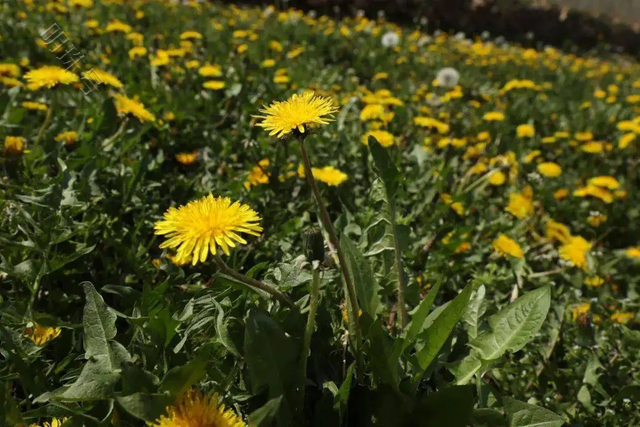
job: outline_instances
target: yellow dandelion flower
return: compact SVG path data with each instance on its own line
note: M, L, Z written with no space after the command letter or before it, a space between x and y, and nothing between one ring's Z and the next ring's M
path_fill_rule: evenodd
M341 184L348 179L348 175L332 166L326 166L322 168L312 168L312 172L315 179L321 182L325 183L330 186L337 186Z
M226 85L225 82L216 80L211 80L203 83L203 87L207 89L214 90L219 90L224 89Z
M199 151L195 150L191 152L189 152L179 153L175 155L176 160L180 163L187 166L193 164L196 160L198 156L198 152Z
M634 247L630 247L625 250L625 255L629 258L640 259L640 246L636 246Z
M492 243L493 249L501 255L508 255L520 259L524 258L524 253L521 247L513 240L504 234L500 234Z
M486 113L483 117L483 120L488 122L495 121L504 121L505 117L504 113L496 111Z
M524 163L528 164L532 162L534 159L538 157L542 154L540 150L533 150L526 155L524 159Z
M130 114L138 118L140 122L155 121L155 116L147 110L145 108L143 104L133 99L131 99L121 94L117 94L113 96L116 109L119 115L123 115Z
M26 145L26 141L24 138L17 136L6 136L4 143L3 150L3 154L8 155L22 155L25 151Z
M490 184L495 186L499 186L503 184L506 180L506 176L503 172L499 171L496 171L490 176L489 181Z
M593 277L588 277L584 279L584 282L587 286L596 288L601 287L604 283L604 279L598 276L591 276Z
M414 118L414 124L418 126L429 128L434 128L441 134L448 133L450 129L450 125L430 117L425 117L419 116Z
M334 104L332 99L314 95L313 91L307 91L301 95L294 94L291 98L283 102L275 102L268 107L263 108L261 111L264 115L253 116L262 120L258 125L279 138L295 130L301 133L305 133L305 125L310 125L314 124L323 125L328 124L333 118L333 113L339 110Z
M70 145L76 142L77 140L78 135L76 131L66 131L59 134L55 137L55 140L59 142L64 141L66 145Z
M546 238L553 241L554 240L564 244L568 243L571 237L570 229L565 225L561 223L557 222L551 219L547 223L545 233Z
M591 132L587 131L583 132L579 132L575 133L574 138L579 141L584 142L589 141L593 139L593 135Z
M613 190L619 189L620 185L616 178L609 176L598 176L592 178L588 180L588 185L591 185L608 189Z
M511 193L509 196L509 201L508 205L505 209L505 211L510 213L521 220L529 215L533 212L533 195L531 187L527 187L520 193Z
M0 76L0 84L1 84L7 87L13 87L22 86L22 82L16 79L16 78Z
M259 236L263 229L257 224L261 219L259 215L248 206L237 202L232 202L230 198L218 197L210 195L179 207L170 207L164 215L164 219L155 223L155 234L164 235L169 239L160 244L160 248L178 249L176 256L179 261L191 261L193 265L206 260L209 252L216 256L218 245L227 256L229 249L235 247L237 242L244 244L248 243L236 233L244 233Z
M180 39L182 40L197 39L201 39L204 37L199 32L191 30L190 30L182 33L181 32Z
M594 213L592 212L586 220L588 224L594 227L599 227L602 223L606 222L608 217L606 215L598 213Z
M20 72L20 68L18 65L10 63L0 63L0 76L12 77L14 78L19 76Z
M33 323L32 323L26 328L25 335L31 339L37 346L43 346L43 345L59 336L61 332L61 328L52 327L48 327Z
M58 427L62 427L64 424L68 419L69 418L58 419L60 418L54 418L49 422L44 422L41 427ZM30 427L40 427L38 424L31 424Z
M222 70L220 66L218 65L207 64L200 68L198 71L199 74L204 77L218 77L222 76Z
M610 319L614 322L622 324L626 324L630 321L635 317L632 313L619 311L616 311L611 315Z
M559 177L562 173L562 168L557 164L553 162L544 162L537 165L537 169L539 173L546 177L553 178Z
M560 258L570 262L575 266L584 270L587 270L588 265L587 260L587 253L592 249L592 244L587 241L581 236L571 236L566 243L559 248L559 252Z
M636 137L637 139L637 134L630 132L631 133L627 133L621 137L620 138L618 142L618 148L620 149L624 149L628 147L631 142L635 141Z
M93 80L100 80L96 83L100 84L104 84L109 85L118 89L123 87L122 82L113 75L105 71L98 69L94 69L92 75L98 78Z
M544 144L548 144L555 143L556 141L556 137L554 136L548 136L550 137L546 137L542 138L541 142Z
M265 184L269 182L269 175L265 172L265 168L267 168L270 164L270 159L266 158L259 161L257 166L253 167L250 172L246 182L244 183L244 187L248 189L253 186L257 186L261 184Z
M105 29L105 32L122 32L126 34L132 31L132 27L129 25L117 19L110 21Z
M364 107L361 112L360 117L360 121L378 120L382 120L386 112L384 106L380 104L371 104Z
M84 26L88 27L86 28L94 29L99 27L99 21L98 21L94 19L90 19L90 20L84 22Z
M22 107L23 107L29 110L47 111L48 110L48 106L44 104L38 102L34 102L26 101L21 103Z
M281 84L287 83L290 81L290 77L289 77L286 75L276 75L275 77L274 75L273 81L274 83Z
M23 77L28 81L27 88L31 90L37 90L44 87L51 88L59 84L63 84L68 85L79 81L79 77L75 74L62 68L55 66L44 66L29 72Z
M176 404L167 408L167 415L164 415L154 422L147 424L151 427L203 427L207 426L224 427L246 427L246 425L242 420L232 409L228 409L221 403L217 394L212 394L204 395L201 391L192 389L186 392Z
M146 48L141 46L136 46L138 47L134 47L128 51L128 53L130 60L133 60L139 57L143 57L147 54L147 50Z
M517 127L517 136L521 138L527 137L531 137L535 136L535 129L533 125L527 124L522 124Z
M613 195L607 190L603 188L593 185L588 185L585 187L579 188L573 192L573 196L580 197L592 196L600 199L608 204L613 202Z
M604 151L605 147L604 143L595 141L591 141L582 145L580 148L582 151L593 154L601 153Z
M579 317L584 316L590 312L591 310L591 303L584 303L573 306L572 311L572 317L574 321L578 319Z
M261 66L263 68L271 68L275 66L275 60L271 59L264 59L266 60L262 61Z
M361 140L364 145L368 145L369 136L373 136L383 147L389 147L394 145L395 139L392 133L382 130L372 130L374 131L369 131L364 135L362 136Z

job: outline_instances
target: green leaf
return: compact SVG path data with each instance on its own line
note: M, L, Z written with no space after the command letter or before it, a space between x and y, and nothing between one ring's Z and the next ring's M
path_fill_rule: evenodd
M380 304L380 298L378 294L379 288L369 263L357 246L348 236L342 234L341 241L341 245L345 253L350 273L352 277L360 307L374 319L376 318L376 314Z
M471 298L468 308L465 312L462 319L466 326L467 333L471 339L477 338L480 319L482 315L482 306L486 292L486 287L482 284L475 292L475 293Z
M373 373L377 376L379 381L388 385L395 391L399 391L398 370L398 363L399 353L393 352L393 341L386 333L382 326L380 317L371 326L369 332L371 343L371 349L370 356L373 367Z
M509 422L509 427L559 427L565 424L565 419L551 411L544 408L522 402L508 397L504 397L504 404L507 414Z
M484 360L494 360L500 357L507 351L517 352L530 341L540 329L547 315L550 305L550 288L547 286L530 292L519 298L512 304L504 308L490 318L489 321L492 331L483 333L469 344L476 349Z
M456 324L466 309L472 290L472 285L469 284L442 312L434 321L432 325L425 330L419 337L425 344L423 348L418 351L416 355L421 370L425 371L437 355L453 330Z
M468 383L478 371L482 368L483 364L482 361L475 351L472 351L468 356L463 359L460 363L450 369L456 378L456 385L464 385Z
M353 375L353 371L355 367L355 363L352 363L347 370L346 376L344 381L340 387L334 398L334 409L338 410L342 418L346 414L352 383Z
M60 395L53 397L52 400L71 401L87 401L107 399L112 395L114 387L121 375L113 369L109 355L97 355L88 360L75 382Z
M205 375L205 371L207 363L206 360L202 360L202 357L198 357L196 360L189 362L184 365L172 368L164 377L160 386L160 390L170 393L172 396L177 397L181 396L185 392L194 384L200 381Z
M88 359L94 356L109 354L109 345L108 341L114 338L116 334L116 328L115 324L117 316L105 303L101 295L98 293L90 282L83 282L83 286L86 298L83 317L84 331L84 347L86 351L85 356Z
M398 188L400 180L400 175L396 167L387 150L381 146L377 140L373 136L369 136L368 142L368 146L373 158L377 171L385 186L386 194L388 201L394 198Z
M278 397L271 399L264 405L260 408L251 413L249 417L249 425L252 427L269 427L277 414L280 408L282 401L283 396L278 396Z
M293 404L298 401L297 396L301 389L303 381L297 369L291 369L297 365L298 347L294 342L268 314L255 309L250 311L246 319L246 323L244 347L245 360L248 366L251 389L253 393L258 393L264 388L268 388L268 398L273 399L283 395L282 408L278 415L278 422L282 425L289 425L292 420Z
M428 425L454 427L464 427L468 426L471 420L475 401L474 399L473 386L452 386L427 395L417 401L413 409L411 415L411 419L418 425L424 425L424 421L428 419Z
M412 344L420 333L423 331L425 321L429 313L441 286L443 280L439 280L436 284L427 294L417 307L412 315L411 322L409 323L405 346Z
M131 415L139 419L150 422L155 420L165 413L165 408L174 403L174 398L171 396L166 394L148 393L135 393L127 396L116 396L116 400L123 409Z

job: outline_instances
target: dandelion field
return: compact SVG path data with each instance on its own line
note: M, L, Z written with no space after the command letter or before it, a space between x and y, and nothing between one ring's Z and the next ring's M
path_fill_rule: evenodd
M640 426L639 219L640 68L634 59L607 52L572 54L550 47L527 49L502 41L433 32L428 26L400 27L381 18L349 17L340 20L299 11L192 2L92 0L21 0L0 4L0 339L0 426L156 426L160 427L321 426Z

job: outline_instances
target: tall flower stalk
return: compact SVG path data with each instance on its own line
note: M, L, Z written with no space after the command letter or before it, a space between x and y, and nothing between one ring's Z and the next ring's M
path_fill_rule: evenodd
M270 135L279 138L294 133L300 144L300 151L303 162L306 177L312 190L322 224L337 255L339 267L343 277L349 309L349 330L355 337L354 347L358 364L358 376L362 374L362 354L361 350L362 334L358 323L359 309L354 285L348 270L346 260L338 238L314 177L305 143L310 125L326 125L333 119L333 114L339 110L330 98L317 96L310 90L301 95L294 95L284 102L276 102L261 110L263 115L254 116L262 120L258 125L268 131Z

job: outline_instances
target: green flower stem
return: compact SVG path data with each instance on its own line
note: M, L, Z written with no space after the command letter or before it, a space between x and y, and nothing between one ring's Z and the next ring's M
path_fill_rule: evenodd
M128 121L128 118L124 118L116 132L110 137L104 141L102 145L104 149L110 149L114 141L124 132L126 125Z
M309 310L300 361L300 369L304 379L306 378L307 366L307 362L309 354L311 340L314 330L316 313L320 297L319 292L319 272L317 267L313 267L313 278L312 278L310 295ZM302 396L301 401L304 402L304 387L301 392Z
M398 301L397 302L397 312L401 328L404 329L407 323L408 317L406 308L404 290L405 287L404 282L404 278L402 264L402 256L398 234L396 216L396 203L394 199L387 197L390 217L394 239L395 262L398 275L397 294Z
M300 150L303 161L306 176L314 195L322 223L329 236L329 240L336 252L347 291L350 309L349 320L351 332L355 332L355 347L358 363L358 367L362 368L362 357L361 350L362 334L358 325L359 309L354 285L347 268L346 259L340 246L338 238L325 205L322 199L316 182L313 176L310 163L303 136L299 138L300 144ZM358 368L358 377L361 378L362 370Z
M227 265L217 253L214 257L216 263L221 271L231 277L251 287L262 290L268 293L285 305L293 308L295 306L290 299L276 288L263 282L250 278L234 270Z
M52 116L52 112L54 108L56 98L55 97L55 92L52 92L51 101L45 117L45 119L40 129L36 139L35 144L36 146L40 142L50 122Z

